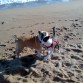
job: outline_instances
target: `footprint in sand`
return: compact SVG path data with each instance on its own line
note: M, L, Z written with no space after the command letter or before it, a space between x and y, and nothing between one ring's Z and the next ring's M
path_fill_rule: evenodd
M57 21L61 21L63 20L59 20Z
M4 24L6 22L2 21L1 24Z
M73 20L68 20L71 21L75 21Z
M82 27L80 24L78 27Z
M50 24L51 24L51 22L47 23Z
M23 79L23 83L28 82L28 80L27 79Z
M83 26L83 21L81 21L80 22Z
M75 19L75 21L80 21L77 19Z
M45 24L43 21L41 24Z
M67 28L63 26L63 29L67 31L69 28Z
M16 28L14 27L10 28L12 29Z
M0 47L6 47L6 45L4 44L0 44Z
M70 27L76 27L76 24L74 23L72 23Z
M66 19L65 21L67 21Z
M38 25L40 23L37 23L33 25Z
M20 25L18 28L22 28Z
M80 24L75 24L78 26Z
M56 22L51 22L54 23Z

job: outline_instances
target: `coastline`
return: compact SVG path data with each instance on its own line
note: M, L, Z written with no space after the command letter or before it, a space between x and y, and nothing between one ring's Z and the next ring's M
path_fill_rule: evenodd
M36 7L47 5L55 3L53 4L61 3L65 3L70 1L68 0L34 0L28 1L30 0L26 1L28 0L23 1L25 0L21 1L23 0L17 1L19 0L14 1L10 1L6 2L6 0L4 1L0 1L0 10L3 10L15 8L25 8L29 7L27 8Z

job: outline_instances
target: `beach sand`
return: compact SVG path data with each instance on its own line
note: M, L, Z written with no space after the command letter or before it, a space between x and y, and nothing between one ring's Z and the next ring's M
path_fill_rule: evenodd
M0 10L0 83L82 83L83 81L83 0L72 0L72 1L68 3L64 3L52 4L38 7L30 8L21 8L4 10ZM34 52L30 49L24 50L24 56L22 56L21 55L20 60L16 60L11 57L14 55L15 47L15 40L13 36L16 35L27 34L31 34L31 30L34 34L32 35L36 35L37 34L39 30L45 30L49 32L50 33L52 33L52 29L55 25L56 29L56 34L58 38L60 41L62 47L61 48L61 54L60 54L57 52L56 51L52 57L52 60L45 62L40 60L36 60L36 56L33 56L33 55ZM61 40L64 39L64 42ZM32 55L32 56L28 56L31 55ZM33 64L34 62L34 66Z

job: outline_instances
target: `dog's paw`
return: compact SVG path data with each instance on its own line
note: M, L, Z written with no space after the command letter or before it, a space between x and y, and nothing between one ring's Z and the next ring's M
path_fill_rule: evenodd
M60 49L59 52L60 53L61 53Z
M40 55L36 55L38 59L42 59L44 58Z
M46 56L43 58L43 61L51 60L51 57L49 56L50 57Z
M47 57L46 59L44 56L43 61L47 61Z

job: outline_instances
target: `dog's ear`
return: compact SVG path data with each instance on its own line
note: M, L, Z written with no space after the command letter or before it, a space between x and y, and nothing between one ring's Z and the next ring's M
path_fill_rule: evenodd
M44 36L46 36L46 32L44 32Z
M42 32L38 31L39 34Z
M17 35L13 35L14 38L17 39Z
M48 36L44 38L43 41L46 42L47 42L50 37L51 36Z

